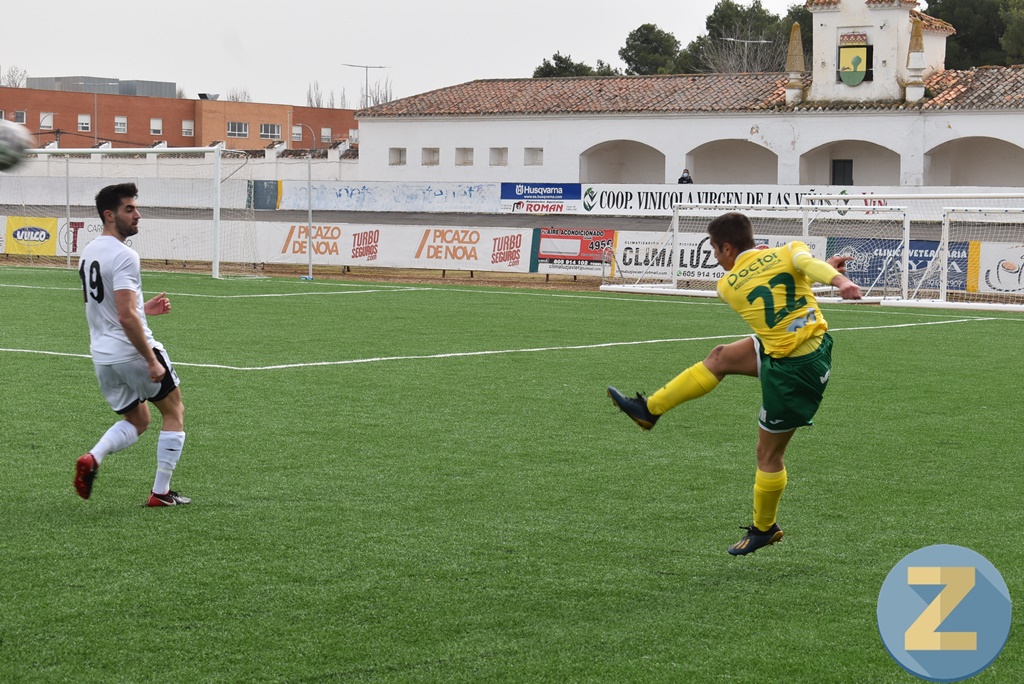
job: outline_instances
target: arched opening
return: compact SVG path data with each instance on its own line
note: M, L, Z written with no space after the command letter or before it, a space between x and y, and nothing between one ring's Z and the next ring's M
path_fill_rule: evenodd
M901 159L899 154L892 150L870 142L851 140L842 140L823 145L807 152L800 159L800 183L807 185L848 185L899 186L901 177Z
M707 143L696 148L686 156L687 164L695 183L724 184L742 184L753 185L776 184L778 179L778 158L774 152L758 144L742 140L720 140Z
M658 150L645 144L628 140L615 140L601 143L590 148L580 155L580 183L595 183L662 184L666 182L666 166L665 155Z
M925 177L924 184L930 186L963 186L1024 187L1024 149L1012 143L988 137L971 137L951 141L938 146L926 153Z

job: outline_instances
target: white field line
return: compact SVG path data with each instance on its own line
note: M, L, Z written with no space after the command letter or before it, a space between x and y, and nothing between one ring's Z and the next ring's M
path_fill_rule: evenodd
M640 298L636 296L611 296L603 294L577 294L509 289L488 290L476 288L442 288L427 286L394 286L375 284L373 289L283 293L261 293L234 295L224 295L166 292L169 297L185 297L217 299L278 298L298 296L324 296L417 291L422 292L457 293L483 295L526 296L560 299L577 299L693 306L727 307L725 303L717 299L682 299L671 297ZM824 309L831 313L838 312L847 313L857 311L865 311L875 315L927 318L941 318L949 312L899 311L869 306L855 306L851 308L841 305L837 308L827 304ZM0 287L60 291L80 291L80 288L37 286L0 283ZM355 284L319 282L312 285L354 288L365 286ZM1007 317L999 320L1017 320L1024 321L1024 317L1011 318ZM992 320L993 317L980 316L975 320ZM146 294L159 294L158 290Z
M568 351L644 345L721 340L733 340L743 338L742 334L681 338L672 338L619 342L613 342L584 345L573 345L447 353L380 357L258 366L236 366L217 364L192 363L175 361L175 366L219 369L237 371L263 371L330 366L336 366L401 361L443 359L497 355ZM941 321L931 321L888 325L835 328L832 332L908 328L925 326L968 323L982 321L1005 320L998 318L977 318L973 317ZM0 348L0 352L38 354L82 358L89 359L90 355L47 351Z
M274 298L300 296L320 296L341 295L407 291L421 290L426 288L408 286L385 286L358 290L329 291L282 293L260 293L236 295L222 295L166 292L169 297L186 297L216 299ZM71 288L41 287L28 285L0 284L0 287L43 290L70 291L80 292L82 288ZM159 294L159 291L152 291L152 294ZM347 287L360 287L355 284Z

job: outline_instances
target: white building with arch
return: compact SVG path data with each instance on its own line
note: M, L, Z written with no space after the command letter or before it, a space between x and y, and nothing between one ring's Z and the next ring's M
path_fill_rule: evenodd
M812 62L806 70L798 32L794 32L786 72L766 73L477 80L387 103L358 112L360 139L358 174L361 180L420 182L482 182L675 183L683 167L690 169L696 184L1024 187L1024 66L944 70L945 41L955 27L917 11L917 0L807 0L814 19Z

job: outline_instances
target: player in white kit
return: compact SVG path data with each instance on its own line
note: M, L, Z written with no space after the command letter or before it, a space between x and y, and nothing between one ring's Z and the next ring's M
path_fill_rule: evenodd
M79 265L91 342L90 349L99 385L109 405L122 419L109 428L92 450L77 459L74 489L84 500L90 497L99 466L106 456L131 446L150 425L150 412L147 401L153 403L163 416L157 449L157 471L153 488L146 505L152 507L189 504L191 500L170 489L170 480L184 444L183 410L178 377L163 346L155 340L145 316L169 313L171 306L165 292L145 302L141 284L140 259L137 253L125 244L126 239L138 233L139 212L137 201L137 187L133 182L104 187L96 196L96 208L103 222L103 233L83 249Z

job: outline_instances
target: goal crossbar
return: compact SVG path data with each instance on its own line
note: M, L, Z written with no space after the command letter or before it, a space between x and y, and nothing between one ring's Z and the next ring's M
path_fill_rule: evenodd
M909 223L904 207L841 207L798 205L754 205L682 204L674 206L672 220L663 234L628 232L617 234L615 248L608 256L601 287L602 291L708 297L717 296L716 283L725 271L714 260L706 231L707 222L723 213L734 211L746 214L754 224L755 240L759 247L776 247L794 240L804 241L818 258L824 259L842 250L851 255L870 249L877 253L893 255L880 261L874 254L861 254L850 265L862 267L870 284L865 301L878 302L887 297L905 297L909 286L906 261ZM823 301L839 300L828 295L830 287L817 288ZM844 236L843 227L852 234Z
M139 184L146 220L156 227L135 239L135 246L144 260L207 270L214 278L222 277L224 265L239 273L256 266L256 248L247 244L254 241L251 168L245 175L238 172L248 166L248 156L216 146L204 147L89 148L47 148L27 150L25 160L13 174L8 174L0 191L0 214L52 220L59 245L36 255L30 245L20 249L30 258L49 255L65 258L67 266L97 232L93 197L100 186L131 181Z

